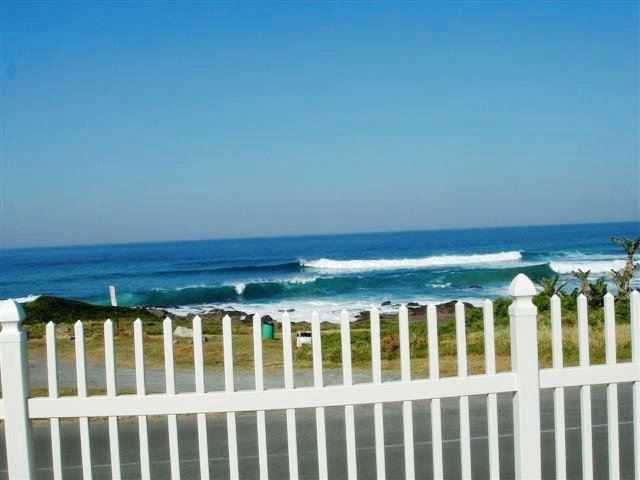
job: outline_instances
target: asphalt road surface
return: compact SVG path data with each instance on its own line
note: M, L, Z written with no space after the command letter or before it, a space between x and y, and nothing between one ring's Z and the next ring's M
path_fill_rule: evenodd
M403 440L401 410L400 404L387 404L384 408L385 450L388 478L404 478ZM375 462L373 406L356 406L356 423L358 477L363 479L376 478ZM288 478L287 442L285 412L276 411L266 414L269 470L270 478L281 479ZM607 425L605 387L593 387L592 394L594 470L596 478L608 478ZM474 478L488 478L488 456L485 397L471 397L472 470ZM416 478L432 478L429 404L426 400L413 403ZM346 464L343 407L326 408L329 475L332 479L346 478ZM300 478L317 478L315 419L314 410L297 410L296 415ZM237 415L239 468L241 478L258 478L257 442L255 413ZM445 469L445 478L460 478L460 465L458 430L458 400L453 398L442 402ZM566 389L567 471L569 478L581 478L580 427L578 389ZM621 478L633 478L632 394L630 386L625 384L619 386ZM224 415L209 415L208 428L210 471L213 478L229 478L226 423ZM199 478L197 432L195 416L179 416L179 440L182 478ZM170 478L166 419L162 417L149 418L149 432L152 478ZM514 478L511 394L499 395L500 468L502 478ZM124 478L138 478L140 474L137 421L133 419L119 419L122 472ZM78 420L66 420L61 423L64 478L82 478ZM555 478L555 470L552 393L544 390L541 399L543 478ZM111 478L107 421L103 419L91 419L93 478ZM49 428L47 422L34 423L35 462L37 478L52 478ZM4 430L0 434L0 478L7 479ZM193 386L192 374L177 372L178 391L187 391ZM161 391L162 372L151 371L146 375L152 391ZM237 375L237 388L252 388L252 374ZM43 378L39 366L33 365L31 372L32 384L39 387ZM119 388L129 388L128 372L119 371ZM89 372L90 381L98 387L103 381L100 371ZM281 376L273 375L266 378L267 386L281 387ZM340 383L340 372L326 372L327 383ZM210 373L207 378L208 386L217 387L220 382L219 375ZM310 374L296 375L297 385L308 385L311 380ZM62 373L62 384L74 382L71 374ZM356 374L356 380L368 381L368 374Z

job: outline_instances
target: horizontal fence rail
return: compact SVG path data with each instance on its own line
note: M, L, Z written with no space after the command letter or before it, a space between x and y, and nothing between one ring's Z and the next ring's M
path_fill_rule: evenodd
M235 390L232 320L226 315L222 321L222 348L224 368L224 391L206 391L203 324L199 316L193 318L193 358L194 392L176 393L173 323L169 317L163 321L164 393L148 393L145 379L144 334L141 320L132 323L136 394L118 394L114 326L110 319L104 323L105 394L91 395L88 389L84 326L79 320L74 326L75 361L77 390L76 396L60 396L55 324L46 324L46 356L48 396L31 397L29 390L26 335L21 326L26 317L19 303L4 301L0 313L0 364L3 397L0 401L0 417L3 421L9 478L34 478L34 449L31 434L31 420L48 420L51 440L52 475L56 480L64 477L60 419L78 419L82 476L91 479L93 471L90 418L107 417L108 448L112 478L121 478L122 472L119 417L137 417L140 477L152 479L148 416L164 416L167 422L168 461L171 478L180 479L180 438L177 415L196 415L198 464L201 478L218 477L209 454L207 414L225 414L229 476L234 479L240 477L241 462L236 414L256 411L257 462L260 479L269 478L269 455L275 453L267 442L266 411L285 411L288 472L291 479L300 476L296 410L314 409L318 478L329 478L328 437L325 409L339 406L343 411L347 478L356 478L360 470L357 453L359 424L353 407L372 404L375 469L377 478L397 477L397 472L389 472L385 456L384 405L392 402L401 406L404 477L415 478L421 457L416 455L414 441L414 401L428 401L430 415L431 471L433 478L443 478L446 466L443 450L443 399L457 399L459 412L459 471L462 478L471 478L476 451L472 447L469 396L486 397L487 466L491 478L501 477L497 394L511 394L513 405L514 462L516 478L541 478L540 390L549 388L553 391L555 470L557 478L566 478L565 388L579 388L581 466L583 478L593 477L593 455L591 386L606 385L608 468L610 478L620 478L620 442L618 400L618 383L632 383L633 457L636 479L640 477L640 294L634 291L630 297L631 362L618 363L616 352L615 302L611 293L604 297L604 327L605 365L590 364L587 297L577 297L578 366L564 366L561 300L556 295L550 299L552 367L540 369L538 358L538 312L532 301L536 291L530 280L520 273L513 281L508 292L514 300L509 309L511 368L508 372L497 372L493 304L488 299L482 307L484 374L469 374L467 360L467 321L464 303L457 302L454 312L457 376L440 377L438 315L434 304L426 308L427 378L412 378L411 349L412 337L407 307L400 307L398 316L400 379L383 381L380 313L375 308L370 311L371 383L353 383L350 318L346 310L341 313L339 326L342 361L342 385L326 385L323 369L321 323L317 312L311 316L312 386L294 386L293 341L290 314L285 313L281 321L284 388L265 389L263 357L262 320L258 314L252 318L254 390Z
M510 372L487 376L481 375L465 378L450 377L436 380L390 381L379 385L367 384L340 386L329 386L319 389L312 387L267 390L258 395L253 391L163 394L152 394L142 397L134 395L121 395L115 398L104 395L96 395L89 397L65 397L54 399L42 397L29 399L30 418L34 419L153 415L178 415L204 413L244 412L263 410L277 410L362 405L374 403L383 403L464 397L494 393L516 392L516 376ZM635 371L630 378L640 379Z

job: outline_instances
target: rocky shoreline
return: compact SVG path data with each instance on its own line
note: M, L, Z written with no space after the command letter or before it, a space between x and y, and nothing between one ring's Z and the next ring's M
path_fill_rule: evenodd
M249 321L258 312L252 312L240 310L230 307L224 308L215 308L199 313L191 313L181 317L190 320L198 314L204 320L217 320L221 321L224 316L228 315L232 320ZM451 301L435 304L439 323L444 323L450 321L455 317L455 306L457 301ZM425 318L428 305L415 302L410 302L406 304L410 319L416 317ZM393 312L385 311L381 311L380 316L381 319L390 319L397 318L397 312L402 304L393 304L389 301L380 303L380 307L393 308ZM174 316L170 311L157 308L146 309L159 318L164 318ZM353 321L368 321L371 313L367 310L363 310L352 316ZM270 314L260 315L263 321L268 321L278 322L280 318L273 318ZM480 308L468 302L463 302L466 310ZM295 323L309 323L309 321L298 321ZM286 311L291 313L296 310L292 308ZM279 314L284 314L285 310L278 310Z
M26 313L28 323L38 323L52 321L56 323L71 323L80 319L85 320L126 319L161 320L167 317L177 316L168 309L152 307L122 307L100 306L58 297L42 296L33 301L23 304ZM197 313L203 320L217 320L221 321L224 316L229 315L233 321L249 321L256 312L239 310L229 306L221 308L213 308L209 310ZM436 305L439 323L446 322L453 318L455 313L455 300ZM414 302L408 302L407 306L410 318L426 316L427 305ZM383 320L397 317L397 311L401 305L386 301L379 304L382 309L393 309L393 312L381 311L380 316ZM354 321L368 321L370 312L364 309L353 316ZM262 319L266 321L280 321L269 315L262 315ZM179 316L186 320L192 319L196 313ZM469 303L464 302L465 309L471 309L478 308ZM290 314L296 309L287 309Z

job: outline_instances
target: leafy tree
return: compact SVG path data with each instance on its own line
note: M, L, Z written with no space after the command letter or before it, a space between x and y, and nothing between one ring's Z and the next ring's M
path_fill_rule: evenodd
M612 242L617 245L620 245L625 251L627 255L627 260L624 269L630 274L632 279L635 272L636 266L634 262L634 257L637 252L640 248L640 237L633 240L626 237L621 238L617 237L612 237Z
M579 269L573 272L574 276L580 281L578 288L573 291L572 297L577 298L578 295L583 294L586 296L591 306L597 306L601 304L604 296L607 292L607 285L605 276L599 278L594 282L589 281L590 270L584 271Z
M630 282L632 277L626 269L617 270L611 270L612 277L618 291L618 298L623 299L628 299L630 294Z
M606 279L604 276L599 278L594 282L589 282L589 295L588 295L590 306L598 306L602 305L603 299L607 292L607 286Z
M577 278L580 283L577 289L577 294L583 294L589 298L591 288L591 284L589 281L590 270L584 271L579 269L572 274Z
M560 277L556 272L552 277L544 277L535 282L543 289L542 293L544 296L551 297L554 295L559 295L563 294L562 289L566 286L567 282L565 282L559 285L558 284Z
M624 299L628 299L631 290L630 285L631 281L634 277L635 273L636 265L633 258L640 248L640 237L633 240L626 237L621 238L617 237L612 237L612 242L617 245L620 245L625 251L627 255L627 259L624 268L619 270L612 270L612 278L618 290L618 297Z

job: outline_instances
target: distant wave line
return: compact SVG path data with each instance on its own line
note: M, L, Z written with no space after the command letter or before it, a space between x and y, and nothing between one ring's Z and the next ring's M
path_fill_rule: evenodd
M432 256L419 258L387 259L337 260L325 258L309 261L301 260L302 267L324 270L374 270L407 269L415 269L445 266L478 265L478 264L515 261L522 260L522 252L514 251L509 252L504 252L487 254L453 255Z
M623 268L625 264L625 260L602 260L586 261L583 260L579 261L564 261L560 262L556 261L551 261L549 264L551 269L555 272L561 274L568 274L578 270L586 271L590 271L595 274L608 273L612 270L617 270Z

